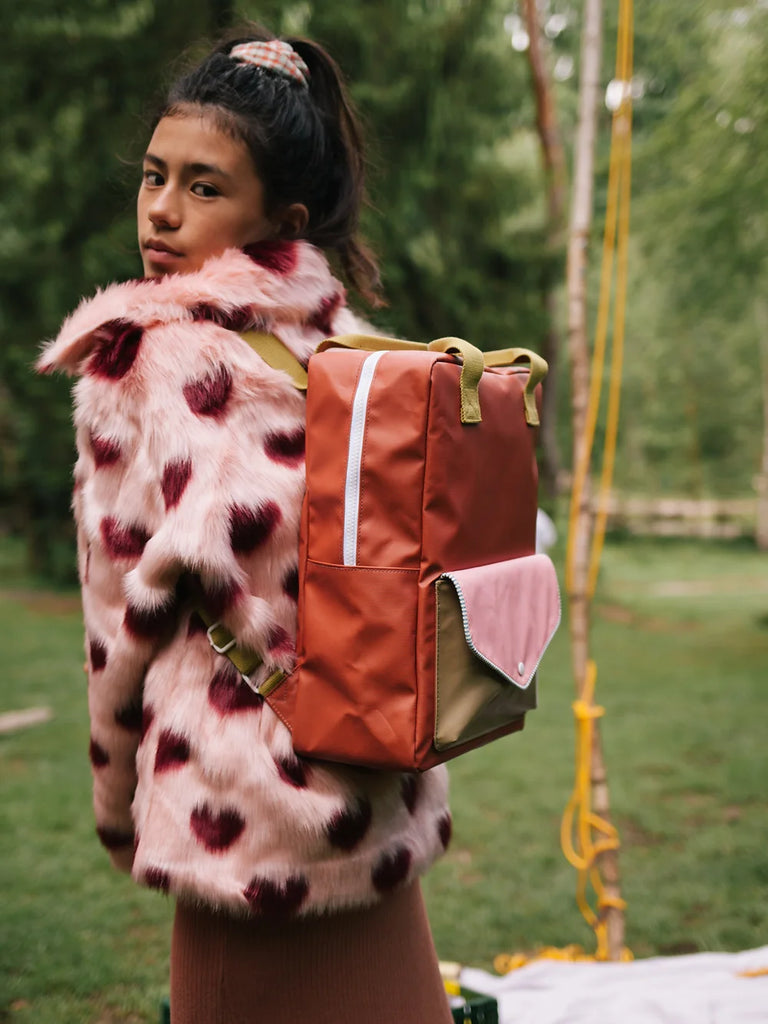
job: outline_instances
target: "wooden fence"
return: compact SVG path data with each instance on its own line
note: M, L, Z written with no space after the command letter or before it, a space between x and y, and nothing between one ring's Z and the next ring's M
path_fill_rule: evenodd
M632 534L675 537L726 538L753 537L755 533L757 502L755 498L724 499L665 498L648 498L626 497L613 493L608 500L608 530L624 530Z

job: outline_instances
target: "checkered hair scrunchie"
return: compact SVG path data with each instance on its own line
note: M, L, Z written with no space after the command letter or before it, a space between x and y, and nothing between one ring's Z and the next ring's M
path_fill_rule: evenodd
M235 45L230 51L229 56L243 63L247 63L273 71L282 76L298 82L304 87L308 87L309 68L296 51L287 43L280 40L265 41L255 41Z

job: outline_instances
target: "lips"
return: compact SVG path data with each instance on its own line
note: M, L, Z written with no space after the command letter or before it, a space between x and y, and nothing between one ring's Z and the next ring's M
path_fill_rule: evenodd
M157 239L150 239L144 242L144 250L157 255L172 257L179 257L183 255L182 253L171 246Z

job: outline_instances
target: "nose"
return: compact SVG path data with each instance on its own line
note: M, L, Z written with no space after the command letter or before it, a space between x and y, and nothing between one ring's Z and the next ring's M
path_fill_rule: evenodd
M181 211L175 191L167 184L166 187L156 190L147 209L147 215L153 226L174 229L179 227L181 222Z

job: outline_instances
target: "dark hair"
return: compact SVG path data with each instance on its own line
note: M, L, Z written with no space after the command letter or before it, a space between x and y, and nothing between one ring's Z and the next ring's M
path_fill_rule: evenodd
M178 113L187 103L210 108L221 126L246 144L263 185L267 212L299 202L306 206L310 217L302 237L321 248L337 252L344 276L373 305L380 305L380 277L375 258L358 235L359 212L365 199L363 142L360 127L335 62L320 45L302 38L285 38L309 68L308 87L276 73L229 57L232 47L240 43L271 40L276 38L261 27L248 25L248 33L222 42L199 65L173 83L157 119Z

